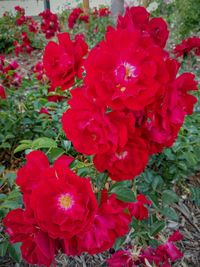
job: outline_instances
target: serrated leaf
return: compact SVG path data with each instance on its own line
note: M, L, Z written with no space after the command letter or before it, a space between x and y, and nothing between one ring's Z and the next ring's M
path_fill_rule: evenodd
M117 187L112 188L111 193L115 193L116 194L118 199L123 201L126 202L134 202L135 200L135 196L132 190L128 188L120 186L115 186Z
M158 188L161 189L160 186L161 185L163 184L163 180L160 176L156 175L158 176L155 176L152 182L152 187L154 191Z
M168 159L173 161L173 159L174 161L176 157L174 153L173 155L173 151L171 149L167 148L168 149L165 149L163 153L165 154Z
M100 189L104 187L108 177L108 174L106 173L100 173L100 175L99 173L95 179L96 179L96 185L98 189Z
M175 192L171 190L164 190L162 194L162 201L164 205L168 205L179 201L179 198Z
M119 249L122 245L126 238L127 237L121 237L117 238L117 239L113 247L114 247L115 250L119 250Z
M48 148L55 148L57 147L57 143L53 140L49 138L45 137L40 137L42 138L35 139L32 143L32 149Z
M15 244L9 244L8 249L10 257L14 260L14 261L19 263L21 259L21 253L20 249L21 243L17 243Z
M8 248L9 243L7 240L1 243L0 244L0 257L4 257L7 251L7 247Z
M169 207L165 207L165 209L164 207L162 211L161 211L163 215L167 217L169 219L173 221L178 221L178 216L176 212L173 208Z
M57 148L58 147L51 149L51 150L48 155L49 160L50 162L54 162L57 158L64 154L65 151L61 148Z
M4 177L4 180L5 178L8 182L10 187L12 187L14 183L16 176L16 174L12 172L7 173Z
M195 203L196 205L200 206L200 188L196 187L198 188L192 187L190 187L190 190L192 194L191 198Z
M14 151L14 153L17 153L27 149L31 147L31 145L26 143L22 144L21 144L18 146L17 147Z
M165 225L165 222L161 221L157 221L154 223L153 224L150 228L150 235L153 236L157 235L160 231L164 229Z

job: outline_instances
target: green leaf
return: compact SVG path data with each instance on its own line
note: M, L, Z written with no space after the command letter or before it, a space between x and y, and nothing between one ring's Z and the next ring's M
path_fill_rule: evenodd
M157 176L159 175L155 176L152 182L152 187L154 191L158 189L158 188L160 189L162 188L160 188L163 183L163 178L162 180L161 176Z
M14 260L14 261L19 263L21 260L21 253L20 249L21 243L17 243L12 245L10 243L8 249L10 257Z
M177 214L175 210L173 208L169 207L166 207L160 212L169 219L173 221L178 221L178 219L179 219Z
M15 148L17 149L14 150L14 153L17 153L27 149L31 147L31 145L26 143L22 144L21 144Z
M150 228L150 235L153 236L157 235L160 231L164 229L165 225L165 222L163 221L157 221L154 223L153 224Z
M108 177L108 174L105 172L103 173L98 174L96 178L95 179L97 188L100 189L104 187Z
M58 147L51 149L52 150L48 153L48 157L50 162L54 162L57 158L64 154L66 152L61 148L56 148Z
M7 251L7 247L8 248L9 243L7 240L1 243L0 244L0 257L4 257Z
M123 201L126 202L134 202L135 200L135 196L132 190L128 188L121 186L117 186L113 188L112 187L111 193L115 193L116 194L118 199Z
M89 172L88 167L83 167L79 169L78 168L77 174L78 176L83 177L87 176L88 174L88 170Z
M191 194L192 194L191 198L195 203L196 205L200 206L200 188L196 187L197 188L193 187L190 187Z
M16 176L16 174L12 172L7 173L4 177L4 180L5 178L8 182L10 187L12 187L14 183Z
M8 201L6 200L1 206L0 204L0 208L5 209L14 209L19 208L19 204L15 201Z
M164 205L168 205L179 201L179 198L176 193L171 190L164 190L162 194L162 200Z
M165 149L163 153L165 154L168 159L173 161L174 160L176 159L175 153L174 155L173 152L171 149L167 148L168 149Z
M197 163L197 161L194 154L195 153L189 152L185 153L184 152L184 156L187 161L190 165L195 166Z
M118 237L114 245L115 246L113 246L116 251L119 250L126 238L127 237L120 237L119 239Z
M49 138L45 137L43 137L35 139L32 143L32 149L47 148L55 148L57 147L57 143L53 140Z

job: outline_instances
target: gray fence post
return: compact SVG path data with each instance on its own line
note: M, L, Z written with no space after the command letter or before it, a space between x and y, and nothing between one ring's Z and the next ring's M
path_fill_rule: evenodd
M50 0L44 0L44 8L45 10L48 9L50 10Z
M118 15L123 15L124 11L124 0L111 0L111 14L113 17L116 23L117 17L118 19Z

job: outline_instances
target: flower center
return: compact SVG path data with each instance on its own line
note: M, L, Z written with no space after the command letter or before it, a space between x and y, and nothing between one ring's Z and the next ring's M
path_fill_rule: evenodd
M116 157L121 160L125 159L128 154L128 152L126 151L121 151L123 152L119 152L115 153Z
M71 208L74 202L72 196L71 196L68 194L64 194L60 196L59 199L59 203L60 207L64 209L67 209Z
M137 76L136 71L136 67L128 63L124 63L125 71L125 80L127 80L131 78L133 78Z
M126 82L129 81L134 78L138 76L137 68L133 65L127 62L125 62L121 64L116 68L115 72L115 76L116 74L117 79L119 82L126 81Z

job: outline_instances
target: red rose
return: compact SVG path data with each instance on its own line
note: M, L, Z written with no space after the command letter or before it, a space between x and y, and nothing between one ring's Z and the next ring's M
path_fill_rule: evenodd
M96 13L100 16L98 17L105 17L109 16L111 12L110 11L107 7L103 7L105 8L99 8L98 12Z
M94 99L102 105L106 105L113 109L120 109L127 108L133 110L143 110L145 106L153 102L162 92L162 86L166 84L169 80L166 63L166 53L158 46L156 46L150 37L143 37L139 31L133 31L123 30L110 30L106 35L106 40L101 42L98 47L95 47L90 53L85 63L86 73L85 84L89 86L86 87L88 98ZM120 44L119 40L123 40L123 46Z
M51 118L51 116L48 109L44 107L42 107L39 112L41 114L45 114L50 116Z
M140 174L145 168L148 161L148 157L149 153L145 141L139 137L133 135L134 139L127 142L125 146L120 148L114 153L109 152L101 154L96 154L94 157L94 164L98 171L102 172L107 170L111 179L118 181L126 180L128 179L132 179L136 176Z
M0 87L0 98L5 99L6 99L6 95L5 90L1 84Z
M148 209L144 206L145 204L150 205L151 203L152 202L148 200L144 195L141 194L137 196L137 201L133 203L130 203L129 208L129 210L132 216L133 216L138 220L143 220L148 218Z
M93 222L97 207L97 203L96 198L92 190L91 185L89 180L85 178L81 178L77 176L67 167L72 159L66 156L62 156L56 160L53 167L49 168L48 172L43 172L43 178L38 185L32 192L30 200L30 205L34 212L38 224L44 232L48 233L51 238L71 238L72 236L88 229Z
M198 37L190 37L192 38L184 39L181 43L181 44L176 45L173 52L174 52L177 57L186 56L192 51L194 51L195 55L200 56L200 38Z
M190 73L185 73L181 75L170 84L168 85L167 89L164 94L162 101L155 103L155 106L151 108L155 111L146 116L147 119L143 133L149 140L151 148L150 147L151 153L161 152L164 147L170 147L175 140L187 114L192 114L194 105L197 101L195 97L187 93L192 90L197 90L197 84L194 80L194 75Z
M90 254L96 254L104 251L112 247L117 238L124 235L128 232L129 228L129 224L131 221L131 217L129 213L127 208L128 204L116 199L116 196L113 194L109 196L108 195L107 191L103 191L101 198L101 202L93 223L88 231L81 233L72 239L70 240L65 239L65 253L68 255L77 255L83 252L87 252Z
M131 252L131 250L120 250L113 254L111 258L107 260L108 266L109 267L135 267L134 261Z
M55 92L56 88L52 86L51 85L48 89L49 96L47 98L49 102L58 102L64 100L65 98L64 96L54 93L52 95L52 92Z
M80 8L74 8L70 14L69 13L68 22L68 27L71 29L73 29L74 25L75 25L77 20L82 13L83 15L83 10Z
M67 89L73 85L75 77L78 76L80 77L80 70L82 66L83 58L87 52L87 45L82 38L75 38L75 41L71 41L70 37L68 33L57 34L58 38L59 44L53 42L49 42L45 49L43 59L44 68L48 77L52 83L52 86L56 87L60 85L63 90Z
M72 142L77 151L85 154L90 155L98 153L103 153L107 151L113 151L116 149L117 141L117 131L115 127L111 123L107 115L105 114L103 109L99 109L95 104L91 103L85 98L83 88L78 88L72 91L72 98L69 102L71 109L69 109L63 114L62 121L63 129L67 136Z
M16 6L14 7L17 12L21 15L25 15L25 9L19 6Z
M169 35L169 31L166 22L161 18L152 18L149 22L146 29L147 31L153 39L156 45L158 45L163 48L165 47Z
M149 21L149 17L150 15L144 7L138 6L139 7L135 7L127 8L124 16L119 16L117 26L119 28L128 29L132 30L137 29L143 30L148 23Z
M38 15L41 17L42 17L42 22L40 26L41 27L41 31L44 33L46 38L48 39L54 36L57 31L59 31L59 25L58 16L50 11L51 10L47 9Z
M34 217L33 213L29 208L26 210L18 209L10 211L3 220L3 223L6 227L6 231L10 238L10 242L14 243L18 242L22 242L21 249L22 255L25 260L30 264L35 264L49 266L54 262L54 256L57 251L57 240L50 239L47 234L40 230Z
M58 249L56 249L56 241L52 239L45 233L41 231L40 231L26 239L22 242L21 249L23 259L24 259L30 264L35 264L49 267L53 265L51 264L54 263L55 253L57 253Z
M34 217L32 216L33 214L30 210L30 209L27 211L25 211L21 209L16 209L10 211L3 220L3 223L6 227L6 231L9 236L10 236L10 240L12 243L21 242L26 239L29 235L34 233L35 231L34 223L35 223Z
M47 157L40 151L33 151L26 156L27 161L25 165L18 171L16 181L17 185L19 185L23 193L30 193L33 189L37 187L39 182L43 179L43 172L49 168L50 168Z
M150 20L149 19L150 14L147 11L144 7L130 7L132 8L127 8L124 16L119 16L117 27L119 29L127 29L131 31L133 31L136 29L140 30L143 36L147 36L151 37L155 44L161 47L162 48L164 48L169 34L168 28L166 22L161 18L154 18Z

